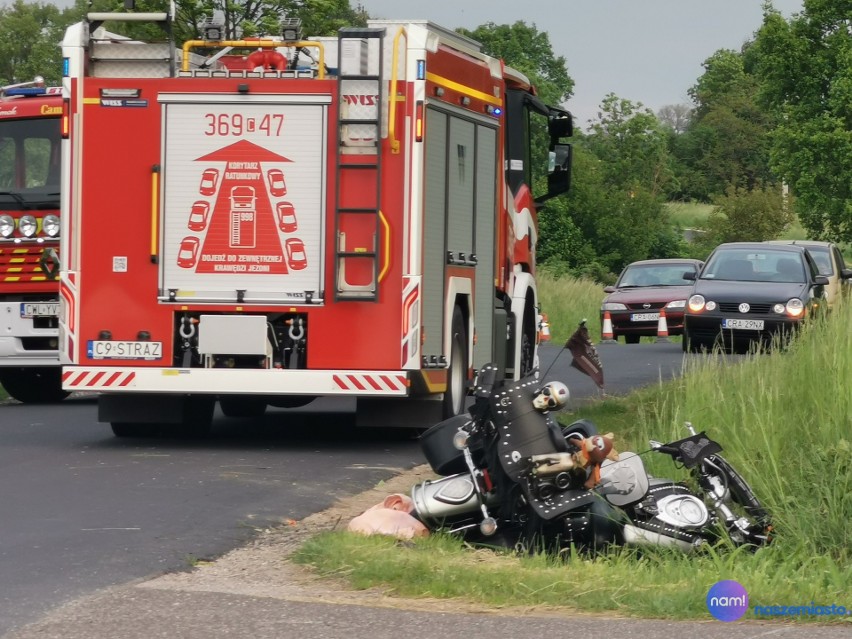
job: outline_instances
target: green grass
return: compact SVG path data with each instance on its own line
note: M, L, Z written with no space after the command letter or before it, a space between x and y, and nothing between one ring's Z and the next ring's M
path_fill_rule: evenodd
M646 451L648 439L671 440L686 435L683 424L687 420L723 444L725 457L743 474L772 516L777 536L773 544L755 554L723 545L689 556L655 549L641 553L627 549L594 559L573 556L565 561L545 556L519 557L509 553L467 548L457 540L438 535L404 545L389 539L334 532L313 538L297 553L297 560L315 566L321 573L345 578L355 589L381 586L401 596L458 598L490 606L564 607L645 617L710 619L704 602L709 586L722 579L736 579L748 589L751 605L842 605L852 608L852 489L852 396L847 387L852 375L852 304L845 302L828 318L815 320L789 348L740 358L735 364L718 355L696 360L679 380L651 385L625 398L610 398L559 416L565 423L582 416L597 422L599 429L616 432L616 449ZM645 455L650 473L675 479L685 478L664 455ZM570 303L565 315L553 310L554 324L571 323L578 312ZM798 620L842 622L838 617L802 617ZM542 294L546 308L561 309L561 305ZM553 291L564 293L571 284L553 282Z
M576 329L580 322L585 318L593 341L600 340L600 309L601 303L606 294L603 291L603 285L590 279L556 278L546 273L538 273L537 282L541 311L548 315L551 333L551 338L554 343L564 343Z
M700 556L657 550L642 552L627 548L591 560L575 555L561 559L541 554L520 556L510 552L473 549L446 535L436 535L405 544L382 536L367 537L341 531L323 533L309 540L296 552L296 561L311 565L325 576L344 579L353 589L383 588L387 594L403 597L421 597L462 600L494 608L571 609L639 617L710 619L705 604L707 590L720 579L732 579L746 585L752 605L806 605L810 602L843 605L848 603L848 585L852 570L825 557L790 557L780 550L770 549L754 555L744 550L710 549Z
M796 219L785 232L781 234L782 235L776 239L787 240L801 240L808 239L808 235L797 219Z
M710 204L706 204L691 202L672 202L665 204L669 212L672 224L684 229L689 228L696 228L701 229L706 227L706 221L714 207Z

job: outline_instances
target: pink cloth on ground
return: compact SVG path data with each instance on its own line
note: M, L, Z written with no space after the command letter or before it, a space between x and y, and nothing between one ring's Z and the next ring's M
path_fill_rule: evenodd
M380 503L368 509L351 520L348 526L349 531L367 535L379 534L391 536L405 540L428 535L429 531L424 525L411 514L414 510L413 502L408 496L400 494L391 494Z

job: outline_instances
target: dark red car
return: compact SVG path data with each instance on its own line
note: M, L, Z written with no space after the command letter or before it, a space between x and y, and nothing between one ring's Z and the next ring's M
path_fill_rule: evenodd
M605 311L609 311L614 339L623 338L627 344L637 344L642 336L657 336L660 310L665 308L666 324L669 335L681 335L683 331L683 320L686 303L695 279L684 279L684 273L696 274L704 263L698 259L672 259L658 259L638 261L630 264L623 270L614 286L607 286L603 291L608 294L603 301L600 314L602 328Z

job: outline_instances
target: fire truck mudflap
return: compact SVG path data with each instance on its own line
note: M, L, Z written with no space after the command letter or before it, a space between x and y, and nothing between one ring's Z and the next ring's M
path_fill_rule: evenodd
M303 303L307 295L316 302L321 289L325 219L326 161L329 95L240 96L166 94L159 97L163 116L163 198L159 297L162 301L204 303Z

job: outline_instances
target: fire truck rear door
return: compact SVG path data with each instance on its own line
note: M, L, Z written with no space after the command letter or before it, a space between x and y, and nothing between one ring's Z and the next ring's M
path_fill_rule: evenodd
M332 98L327 95L285 95L160 94L163 123L160 299L201 302L286 303L302 302L309 293L315 302L322 298L323 264L323 235L325 227L328 108Z

